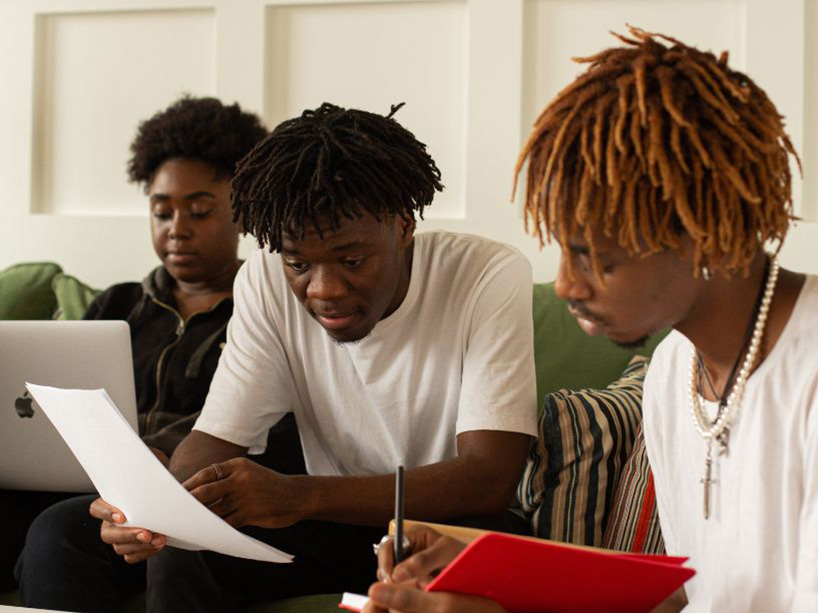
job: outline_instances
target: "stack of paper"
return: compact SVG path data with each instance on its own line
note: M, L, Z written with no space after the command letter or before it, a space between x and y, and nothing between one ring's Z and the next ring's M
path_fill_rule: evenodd
M128 520L124 525L143 528L166 536L168 545L185 549L197 550L206 549L233 556L268 562L286 563L292 561L292 556L239 532L196 500L164 467L127 423L104 390L70 390L27 384L28 389L76 456L104 500L120 509Z

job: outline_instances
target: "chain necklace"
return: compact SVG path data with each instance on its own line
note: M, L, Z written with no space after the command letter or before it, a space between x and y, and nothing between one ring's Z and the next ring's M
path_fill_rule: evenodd
M702 385L702 375L713 396L719 400L716 418L718 418L726 408L729 394L733 387L738 370L750 342L763 297L770 266L770 260L766 258L762 276L762 282L759 287L745 330L740 347L721 393L717 392L700 355L697 350L697 386L700 396L704 396ZM716 439L720 445L720 454L726 454L729 440L729 426Z
M747 353L732 389L720 408L715 419L711 422L706 416L699 400L697 380L698 354L694 345L691 350L689 395L691 414L695 427L706 443L705 475L701 482L704 488L703 497L703 507L705 520L709 518L709 508L710 486L716 483L711 477L712 471L712 446L714 438L720 443L722 452L726 452L728 442L727 435L729 428L735 417L749 377L758 355L779 271L779 265L776 259L772 257L770 267Z

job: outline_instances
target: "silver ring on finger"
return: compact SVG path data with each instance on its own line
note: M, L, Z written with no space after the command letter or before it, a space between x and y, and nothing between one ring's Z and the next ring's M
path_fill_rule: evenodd
M383 536L379 542L372 545L374 555L378 556L380 551L382 547L393 540L393 536L388 534ZM411 544L408 538L404 534L403 541L403 550L408 551Z
M218 463L214 463L210 465L213 469L216 477L216 480L221 480L223 477L222 469Z

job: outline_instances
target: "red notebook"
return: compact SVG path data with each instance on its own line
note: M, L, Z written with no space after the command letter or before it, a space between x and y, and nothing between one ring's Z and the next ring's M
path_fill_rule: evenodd
M503 534L490 533L476 539L428 585L427 591L442 591L486 597L496 601L511 613L578 612L600 611L632 613L651 610L696 573L693 569L681 566L688 558L650 555L608 553L562 545L558 543L525 539Z

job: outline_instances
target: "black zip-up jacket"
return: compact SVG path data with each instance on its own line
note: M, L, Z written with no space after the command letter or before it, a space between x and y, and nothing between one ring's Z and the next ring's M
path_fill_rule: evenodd
M84 319L125 320L130 326L138 413L139 433L147 445L158 448L170 456L177 445L190 431L202 408L226 338L226 328L233 309L232 298L223 299L207 311L192 314L185 323L178 310L171 290L173 281L166 269L161 266L153 270L141 283L125 283L112 286L98 296L85 313Z

